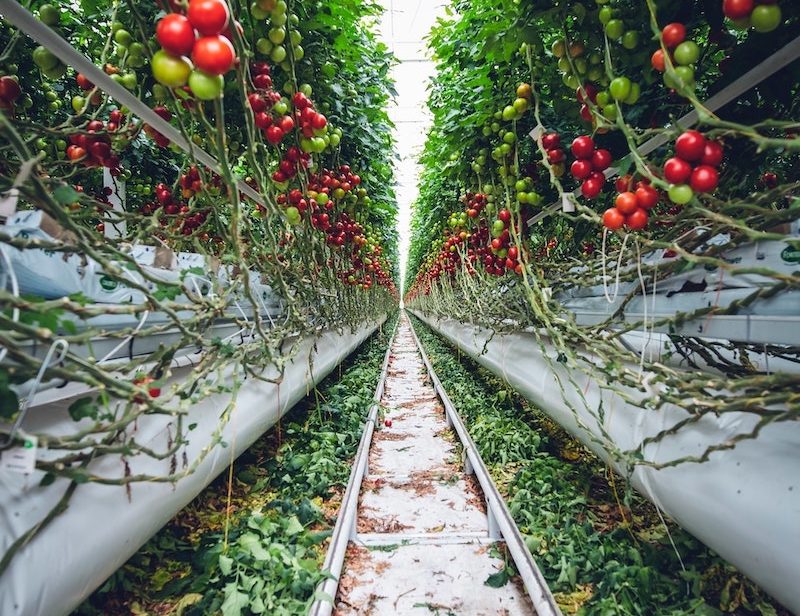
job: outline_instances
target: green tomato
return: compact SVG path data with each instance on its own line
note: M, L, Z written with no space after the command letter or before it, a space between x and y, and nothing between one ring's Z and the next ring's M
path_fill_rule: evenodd
M608 37L613 40L617 40L621 38L625 31L625 25L623 21L619 19L611 19L605 26L605 32Z
M268 38L260 37L256 42L256 48L259 53L263 55L269 55L275 46L271 42Z
M273 108L275 112L279 115L286 115L288 108L288 104L286 100L282 98L275 104Z
M675 73L678 77L679 83L688 88L692 89L695 85L695 71L693 67L689 66L679 66L675 68Z
M491 233L494 238L499 237L503 232L505 228L503 221L499 220L495 220L492 225Z
M191 73L188 79L188 84L194 95L201 100L212 100L216 99L221 95L224 85L224 78L220 75L214 76L197 69L194 69Z
M523 180L517 180L515 183L515 188L516 192L521 193L526 191L527 187L527 183Z
M604 117L610 120L616 120L618 114L618 110L616 105L612 103L605 105L602 107Z
M636 49L639 44L639 36L638 32L632 30L624 33L622 40L622 45L625 49L632 50Z
M114 21L111 25L111 30L112 34L116 33L116 32L125 28L124 24L123 23L118 21Z
M133 41L133 37L128 31L124 29L120 29L114 33L113 37L115 42L124 48L128 48Z
M689 40L683 42L677 46L674 52L674 56L675 60L678 65L687 66L695 63L699 59L700 53L700 47L693 41Z
M43 46L39 46L33 51L32 58L35 64L43 71L56 67L59 63L58 58L51 52Z
M609 88L611 95L615 100L620 101L624 100L630 95L632 84L630 80L626 77L617 77L611 81Z
M522 114L529 108L529 104L527 99L523 98L518 98L514 100L513 106L518 114Z
M260 7L257 2L251 3L249 8L251 15L255 20L259 21L267 19L269 17L269 13Z
M341 141L341 135L334 133L329 136L330 138L330 145L333 147L338 147Z
M594 52L589 55L589 63L594 66L601 65L603 61L603 58L601 54L597 52Z
M564 75L562 78L564 85L573 90L577 89L580 84L578 77L572 74Z
M611 20L613 16L613 12L610 7L604 6L606 7L601 8L598 15L599 20L601 24L605 26Z
M750 16L751 24L755 31L762 33L767 33L776 29L782 23L782 14L780 6L776 4L762 4L755 7Z
M503 141L507 144L513 145L517 140L516 134L512 132L508 131L510 132L506 132L503 136Z
M602 107L608 104L612 101L610 93L606 90L602 90L597 93L596 99L596 104L601 107Z
M275 45L281 45L286 38L286 32L285 28L273 28L269 31L268 36L269 40Z
M588 65L587 61L583 58L579 57L574 60L574 65L577 72L581 75L585 75L588 70Z
M45 92L45 99L49 102L55 101L58 99L58 95L53 90L47 89Z
M274 12L270 16L270 20L273 25L278 26L284 26L287 22L287 17L286 13L278 14Z
M129 56L134 57L141 57L145 54L146 48L142 43L138 42L132 42L128 49Z
M514 107L509 105L505 107L502 113L502 118L507 121L514 120L517 116L517 112Z
M693 191L691 187L682 183L681 185L671 185L668 191L668 196L672 202L681 205L689 203L693 197Z
M563 57L558 60L557 65L560 71L565 73L569 72L571 68L570 63L567 57Z
M552 53L558 58L562 58L566 53L566 43L562 40L557 40L552 44L551 49Z
M599 81L604 75L602 67L594 66L589 69L587 73L588 79L594 82Z
M633 82L631 86L631 91L628 97L624 98L624 103L630 105L634 105L639 100L641 93L641 89L638 83Z
M303 38L301 33L297 30L292 30L290 33L290 41L292 45L297 46L302 42Z
M67 66L59 62L55 66L47 69L42 69L42 73L49 79L56 80L63 76L66 72ZM57 104L56 108L60 107L59 101L53 101Z
M299 61L303 59L305 55L305 52L303 47L299 45L293 47L293 53L295 61Z
M487 125L483 127L482 131L483 135L487 137L491 135L492 133L492 129L490 125Z
M293 206L291 206L286 209L286 215L288 222L292 225L299 225L302 220L300 212L298 208Z
M163 50L159 50L153 55L151 67L154 78L161 84L170 88L176 88L184 86L187 82L192 69L190 65L182 59L172 56Z
M169 95L168 90L162 85L157 83L153 85L152 91L154 98L158 101L162 101L166 100Z
M270 55L272 61L279 64L284 61L287 57L287 51L285 47L280 45L274 47Z
M512 146L507 143L503 143L499 148L501 152L504 156L507 156L511 154L512 150Z
M121 83L126 89L130 90L134 90L137 85L137 78L136 73L132 72L127 73L121 77Z
M77 94L76 96L73 96L71 101L72 107L75 113L78 114L82 113L86 106L86 98Z
M39 7L38 15L41 22L50 27L58 25L60 18L60 12L58 8L50 4L44 4Z

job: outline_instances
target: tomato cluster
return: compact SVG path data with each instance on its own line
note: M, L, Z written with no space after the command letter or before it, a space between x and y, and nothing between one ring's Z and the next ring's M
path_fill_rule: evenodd
M576 159L572 164L570 169L574 179L582 181L581 188L581 194L588 199L593 199L599 196L605 186L606 178L604 172L612 165L613 157L608 150L596 148L594 141L590 136L584 135L574 139L571 145L571 150Z
M652 186L648 180L644 179L638 182L634 189L632 176L625 176L616 182L616 187L619 193L615 201L615 206L605 211L602 218L603 224L608 230L618 230L624 226L631 230L641 230L646 228L649 220L649 212L658 204L660 197L658 190Z
M743 30L752 27L756 32L767 33L776 29L782 22L783 18L781 9L776 0L723 0L722 7L724 15L733 21L736 27Z
M548 163L552 166L554 175L559 178L564 172L564 162L566 158L565 152L561 146L561 142L560 135L555 132L550 132L542 136L542 145L546 152Z
M719 182L719 176L718 167L722 164L724 152L723 147L719 142L707 139L703 134L695 130L690 130L680 134L675 143L675 156L667 160L662 168L665 180L670 183L669 194L670 198L674 203L683 205L691 200L695 192L702 193L711 193L715 191Z
M227 5L222 0L190 0L186 16L177 12L168 14L159 20L156 29L156 39L162 48L152 57L152 69L155 79L165 87L180 88L188 85L192 93L200 100L213 100L220 96L224 85L222 76L234 67L236 58L233 46L228 37L222 34L228 26L230 17ZM185 59L190 56L192 64Z
M165 148L170 145L171 141L161 133L157 131L149 125L145 124L143 128L146 134L154 140L158 146ZM172 119L172 114L170 110L163 106L157 106L152 109L158 116L168 122Z
M98 120L90 120L85 127L85 132L77 133L70 135L69 142L66 152L68 159L74 162L81 162L88 167L108 167L114 177L122 174L121 159L113 152L110 133L115 132L124 119L123 115L119 110L111 111L108 123Z

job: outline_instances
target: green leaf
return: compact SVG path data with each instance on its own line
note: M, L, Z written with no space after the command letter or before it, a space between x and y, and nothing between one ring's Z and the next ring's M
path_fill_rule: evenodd
M238 542L242 549L250 554L255 558L259 560L265 560L269 558L269 554L263 546L260 537L254 533L246 533L239 537Z
M225 590L225 600L221 607L223 616L241 616L242 610L248 607L250 603L248 595L239 591L238 586L234 581L226 585Z
M232 568L233 563L233 559L229 557L224 555L220 555L219 558L218 564L221 572L226 576L230 575Z
M496 573L491 575L486 579L484 583L488 586L494 588L499 588L507 584L510 579L509 571L506 567Z
M70 405L68 411L71 418L75 421L79 421L85 418L89 418L96 419L99 414L99 410L93 398L86 397L79 399Z

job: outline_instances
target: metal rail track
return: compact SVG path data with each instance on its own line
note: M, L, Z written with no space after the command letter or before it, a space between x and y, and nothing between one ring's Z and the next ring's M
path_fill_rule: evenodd
M416 347L437 395L444 407L447 425L453 429L463 447L465 472L474 475L480 485L486 502L488 523L488 540L492 542L504 542L519 574L529 598L538 616L557 616L561 613L540 571L526 547L524 540L477 450L460 416L435 372L409 319L410 328ZM348 544L369 536L369 545L385 545L410 540L420 543L449 543L447 536L437 539L430 535L398 534L386 534L382 540L378 535L357 535L358 502L363 480L367 473L367 464L380 402L384 391L390 357L397 332L396 328L387 351L373 404L370 409L324 565L324 571L331 576L319 585L314 602L308 612L309 616L329 616L333 611Z

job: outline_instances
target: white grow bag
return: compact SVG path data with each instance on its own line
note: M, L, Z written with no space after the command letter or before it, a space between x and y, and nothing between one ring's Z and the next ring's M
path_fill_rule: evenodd
M237 456L245 450L378 328L377 322L352 331L328 331L301 339L297 352L287 365L280 385L250 379L241 386L231 418L222 435L227 448L217 447L203 460L196 472L180 480L177 484L159 483L133 484L130 504L123 487L85 484L78 487L67 509L17 554L0 580L0 615L5 616L55 616L68 614L133 554L177 512L185 506L230 463L232 455ZM44 473L38 471L26 476L0 470L0 553L5 553L14 540L49 512L67 488L67 480L60 480L46 488L38 487ZM190 443L185 449L190 462L197 458L218 426L220 416L230 400L230 396L214 395L193 406L186 422L198 424L189 434ZM76 425L66 413L71 400L62 400L27 416L23 428L28 434L46 429L48 433L72 433ZM136 440L158 451L166 449L173 418L148 416L139 420ZM132 473L169 474L169 462L139 456L128 459ZM118 456L108 456L89 468L102 476L121 476L123 467ZM263 375L274 378L279 374L274 367L268 367Z
M740 569L790 609L800 614L800 425L800 421L767 425L756 439L741 442L732 450L715 453L703 464L684 464L662 470L638 467L632 478L633 486L694 535ZM547 359L533 333L493 334L487 329L414 311L415 315L486 368L499 375L603 459L620 468L593 438L604 440L596 419L585 407L597 409L602 401L605 414L603 429L615 446L625 451L687 416L685 410L671 405L658 411L644 410L626 403L622 398L582 372L572 373L556 360L558 352L551 346L546 347ZM703 453L709 445L725 442L732 436L749 430L756 422L752 415L731 412L719 418L705 417L695 425L645 449L645 460L664 461ZM565 388L565 395L585 427L580 426L570 406L565 403L553 367ZM580 392L569 381L570 375L579 382Z

